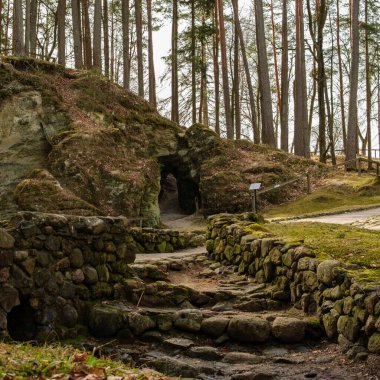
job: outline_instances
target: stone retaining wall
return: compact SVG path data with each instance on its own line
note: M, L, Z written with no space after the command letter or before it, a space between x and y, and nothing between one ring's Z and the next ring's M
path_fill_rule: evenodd
M372 352L380 354L380 286L362 286L349 276L345 267L339 261L333 260L320 261L315 258L315 254L307 247L300 244L287 244L273 237L262 231L262 227L256 223L257 219L251 214L243 214L239 218L233 215L223 214L209 218L206 236L206 247L211 257L215 260L235 265L237 271L251 275L260 283L272 283L269 293L272 299L283 301L289 301L306 312L313 313L317 312L321 319L327 335L331 339L337 339L340 344L348 346L353 344L365 346Z
M137 252L149 250L168 251L202 243L195 234L183 234L173 231L129 228L125 218L83 217L36 213L19 213L12 221L13 228L8 230L0 229L0 336L7 336L10 329L14 329L14 335L20 334L21 339L26 334L25 338L36 338L44 341L58 325L69 329L83 322L86 315L86 305L93 300L106 299L124 299L128 291L128 279L136 277L136 273L128 264L133 263Z

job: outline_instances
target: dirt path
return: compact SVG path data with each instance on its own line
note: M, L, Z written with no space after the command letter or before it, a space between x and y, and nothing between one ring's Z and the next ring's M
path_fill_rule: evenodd
M351 225L373 230L380 230L380 208L375 208L373 209L363 210L338 214L307 218L291 220L286 222L312 222L331 223L338 224Z
M188 215L173 213L167 214L161 214L161 221L169 228L178 230L187 229L205 229L206 225L206 219L202 216Z
M169 253L147 253L137 254L136 257L135 263L143 262L148 261L155 261L168 258L177 259L198 254L202 254L206 252L205 246L201 246L203 247L192 248L181 250L175 252Z

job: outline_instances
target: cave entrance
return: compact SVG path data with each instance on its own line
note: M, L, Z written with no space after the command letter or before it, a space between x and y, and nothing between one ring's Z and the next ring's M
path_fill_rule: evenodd
M7 316L7 320L8 332L12 339L16 341L29 341L34 339L36 335L36 331L37 327L34 319L35 311L30 305L28 301L24 299L20 298L20 305L16 306L9 312Z
M198 183L192 179L180 175L174 171L170 170L163 170L161 174L161 190L159 196L159 203L161 215L177 215L177 216L194 214L200 205L200 195Z

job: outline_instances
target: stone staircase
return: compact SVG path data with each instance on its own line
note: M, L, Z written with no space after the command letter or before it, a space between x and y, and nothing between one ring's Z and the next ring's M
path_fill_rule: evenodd
M319 318L293 308L286 302L271 299L272 290L270 285L260 284L250 277L234 272L233 267L224 266L211 260L204 253L182 258L169 258L153 260L131 265L140 278L128 279L127 287L130 291L126 301L104 301L93 304L89 312L88 325L91 334L99 339L113 339L111 344L105 346L100 352L134 365L151 367L168 375L199 379L293 379L316 378L321 379L342 378L359 379L372 378L358 370L362 360L369 356L365 347L356 346L347 354L355 362L345 363L347 356L343 356L337 345L326 341ZM358 367L356 376L352 376L352 367ZM94 341L93 346L99 345L99 341Z

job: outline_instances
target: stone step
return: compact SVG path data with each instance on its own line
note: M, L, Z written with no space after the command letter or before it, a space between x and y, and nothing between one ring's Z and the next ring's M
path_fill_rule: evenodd
M140 337L150 339L162 340L165 335L182 333L199 334L216 340L223 336L233 341L254 344L275 340L287 343L299 342L307 338L319 338L323 331L317 318L300 315L290 317L288 312L266 312L258 313L240 312L235 310L229 311L218 311L207 309L146 308L135 307L128 303L113 301L115 302L99 303L93 305L89 312L88 326L92 335L99 337L108 338L116 336L121 339L128 337Z

